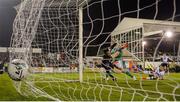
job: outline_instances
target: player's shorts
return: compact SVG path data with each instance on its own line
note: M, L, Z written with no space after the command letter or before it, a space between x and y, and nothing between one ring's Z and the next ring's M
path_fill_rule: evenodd
M164 76L165 72L166 71L163 71L159 72L160 77L161 76Z
M126 68L125 63L124 61L120 60L118 61L113 62L114 65L119 68Z
M161 66L164 67L168 67L170 65L167 63L161 63Z
M113 69L114 66L113 65L111 62L105 62L107 63L102 63L102 67L106 70L110 70Z

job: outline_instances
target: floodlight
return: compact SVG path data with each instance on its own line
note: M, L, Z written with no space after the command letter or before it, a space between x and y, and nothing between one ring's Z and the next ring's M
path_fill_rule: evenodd
M142 43L143 46L147 44L146 40L145 42L144 40Z
M171 31L167 31L166 33L165 31L165 36L169 38L173 36L173 32Z

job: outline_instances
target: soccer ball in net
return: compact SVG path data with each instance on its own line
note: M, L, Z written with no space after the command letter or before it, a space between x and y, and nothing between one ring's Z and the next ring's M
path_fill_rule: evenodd
M26 77L27 77L28 73L28 67L29 69L28 65L24 60L20 59L16 59L12 60L12 61L9 65L8 69L8 73L11 79L16 81L20 81Z

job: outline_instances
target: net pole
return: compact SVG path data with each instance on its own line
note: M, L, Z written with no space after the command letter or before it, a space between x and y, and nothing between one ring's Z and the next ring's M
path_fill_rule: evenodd
M83 82L83 11L82 7L79 7L79 81L82 82Z

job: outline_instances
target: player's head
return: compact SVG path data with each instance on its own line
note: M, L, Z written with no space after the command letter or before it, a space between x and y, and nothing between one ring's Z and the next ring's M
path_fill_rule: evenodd
M113 43L115 44L111 45L110 49L113 49L117 44L118 43Z
M104 51L104 54L110 56L111 55L110 50L110 48L106 48Z
M166 53L163 53L163 56L166 56Z
M123 48L127 48L128 47L128 43L122 43L120 47Z

